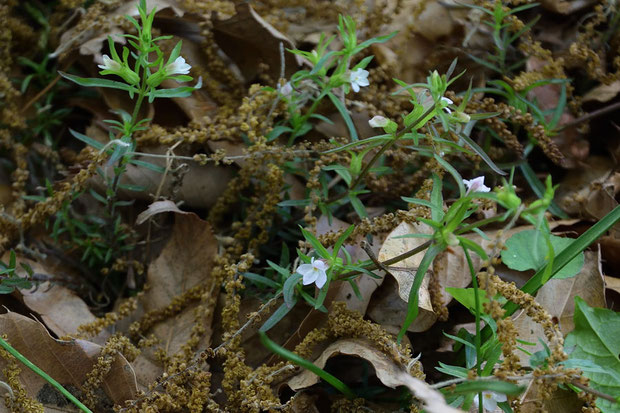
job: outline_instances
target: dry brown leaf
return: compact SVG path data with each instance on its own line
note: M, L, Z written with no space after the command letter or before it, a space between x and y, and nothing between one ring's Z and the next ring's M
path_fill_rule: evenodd
M456 413L461 411L448 405L440 393L421 380L413 377L396 364L391 358L373 346L371 342L361 339L341 339L328 346L314 363L320 368L324 367L328 359L339 354L349 355L362 358L371 363L375 370L377 378L387 387L394 388L401 386L408 387L412 394L423 402L425 410L430 413ZM304 389L318 383L319 377L307 369L288 381L288 385L294 390Z
M413 225L403 222L388 235L379 252L378 259L381 263L411 250L426 242L427 238L395 238L407 234L432 234L432 230L427 224L417 223ZM405 305L405 314L409 295L416 271L423 257L423 253L419 253L396 264L398 266L410 270L390 270L398 285L398 296ZM430 270L425 276L419 291L419 313L417 318L410 326L408 331L417 332L424 331L431 327L438 318L433 310L428 289L430 274ZM372 299L375 311L369 312L370 317L380 317L382 321L375 319L380 325L384 322L380 309L389 306L393 308L399 307L392 294L387 293L381 295L381 301ZM400 317L401 323L404 317Z
M568 390L557 389L552 393L551 398L545 397L542 401L544 411L551 413L578 413L582 411L583 402L578 397L574 391ZM537 413L541 411L541 407L536 403L542 400L537 394L538 389L536 383L531 381L521 398L522 402L520 410L523 413Z
M187 214L187 212L181 211L175 203L169 200L163 200L161 201L156 201L150 204L147 209L139 214L136 220L136 224L140 225L145 222L150 218L158 214L165 212L173 212L179 214Z
M290 405L292 413L319 413L319 411L315 404L317 396L313 396L306 393L300 392L295 395L290 401Z
M570 14L574 12L578 11L589 6L595 2L592 0L574 0L570 1L562 0L542 0L541 3L544 8L550 11L562 14Z
M65 287L57 284L50 286L49 281L40 285L38 289L27 291L22 291L24 304L33 311L39 314L46 326L59 337L76 334L79 326L94 322L96 318L91 312L85 302L72 291ZM103 337L99 336L100 340L90 340L102 345L108 335L106 333Z
M617 96L620 91L620 81L617 80L609 84L602 84L592 89L584 95L582 99L584 103L586 102L595 101L603 103L607 102L611 100Z
M112 36L113 40L122 44L125 44L125 38L117 35L125 33L120 27L125 15L129 15L133 17L138 16L138 11L136 6L136 2L131 1L123 4L112 12L107 12L106 17L108 21L104 24L96 24L88 25L80 31L79 24L68 30L61 36L58 48L51 55L56 57L78 47L81 54L86 55L93 55L96 62L101 63L102 59L101 49L108 36ZM178 17L184 15L184 10L180 8L176 0L149 0L148 3L149 10L156 6L158 11L171 8Z
M619 293L620 293L620 278L613 277L609 276L604 276L605 288L613 290Z
M188 164L187 172L183 177L182 185L174 195L175 199L182 201L190 208L209 208L214 204L219 196L226 188L228 183L234 176L234 168L226 166L217 166L210 164L202 166L192 162ZM173 198L173 178L171 173L164 175L156 171L140 166L129 164L121 179L121 184L142 186L146 190L138 192L120 188L118 192L119 197L123 199L140 199L146 201L151 201L161 185L160 197ZM136 156L137 159L165 168L166 160L162 158L154 159L150 157L144 157ZM98 176L91 181L96 190L100 192L105 191L105 186L102 178ZM149 148L143 151L153 154L166 155L167 148L161 146ZM179 155L188 155L184 150L180 149L174 152ZM111 166L108 170L111 174Z
M200 219L196 214L189 214L176 214L171 238L160 255L149 267L147 279L150 287L140 299L141 307L147 312L165 308L177 296L202 283L212 289L215 295L219 289L210 283L210 273L217 250L217 242L208 223ZM191 330L196 321L193 311L197 305L190 305L179 314L155 325L150 332L160 340L159 346L164 348L170 356L177 353L190 337ZM144 351L133 364L136 369L139 384L146 385L152 382L163 370L154 366L159 366L151 351ZM211 335L212 311L209 318L199 321L206 330L199 343L199 348L206 348L210 343Z
M62 341L53 339L43 325L31 319L15 313L0 314L0 331L7 336L7 340L15 349L65 387L69 386L81 390L88 374L92 369L102 349L99 345L84 340ZM107 404L123 404L125 400L133 399L137 392L136 380L133 370L125 358L118 352L113 359L110 371L105 377L100 387L108 398ZM41 396L41 391L49 387L48 383L36 373L20 364L21 372L19 378L29 397L36 399ZM4 369L7 365L5 359L0 359L0 369ZM58 406L50 405L51 411Z
M86 303L70 289L58 283L43 282L38 287L27 290L19 290L23 302L31 312L38 314L49 330L60 337L76 334L78 326L88 324L96 320ZM73 274L70 269L65 268L66 264L61 261L54 260L51 256L40 262L29 259L17 253L17 262L29 265L35 273L42 274L55 280L68 279L79 279L79 275ZM106 331L89 340L98 344L104 344L109 335ZM24 278L28 275L20 268L17 273ZM2 260L6 262L8 258L7 252Z
M567 213L600 220L618 204L615 197L620 191L620 173L615 172L615 164L605 157L592 156L583 162L582 167L568 173L557 192L557 202Z
M585 300L592 307L606 307L603 276L601 270L600 251L595 252L585 251L585 263L581 271L574 277L563 279L551 279L539 290L536 296L536 301L546 309L550 315L558 320L561 332L565 335L573 330L574 298L578 296ZM534 343L537 345L526 347L529 352L533 353L542 349L539 338L548 344L541 326L530 318L523 311L514 317L514 323L520 339ZM522 352L518 353L522 365L529 365L529 356Z
M253 10L249 3L239 2L236 7L237 14L229 19L223 20L213 19L213 29L214 37L220 48L236 63L247 82L252 81L258 76L260 64L266 64L270 67L267 72L272 80L277 80L280 76L282 62L281 61L280 44L282 43L284 48L294 49L293 42L264 20ZM285 78L296 72L301 63L297 56L290 53L284 52Z

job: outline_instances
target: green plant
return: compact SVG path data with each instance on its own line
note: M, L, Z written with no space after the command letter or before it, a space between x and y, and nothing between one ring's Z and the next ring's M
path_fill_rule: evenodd
M364 70L371 61L373 56L365 57L351 68L352 61L356 55L373 44L385 42L394 36L395 32L388 35L370 39L358 44L355 21L349 16L340 15L338 27L340 39L344 47L340 50L327 50L335 37L326 38L323 34L315 50L308 52L297 49L288 50L292 53L306 58L314 67L310 70L302 70L295 73L287 84L280 89L281 98L285 100L289 114L288 124L277 124L267 138L272 141L284 133L289 134L288 141L290 145L298 138L303 136L312 129L311 119L316 119L332 122L323 116L315 113L323 98L327 96L342 116L348 128L352 140L357 141L358 137L350 115L343 102L344 96L352 89L357 92L364 86L368 85L368 71ZM308 103L310 107L302 111Z
M474 61L486 67L503 76L508 76L524 64L525 59L516 59L516 49L513 45L521 36L532 28L538 20L539 16L519 29L514 31L509 17L518 13L538 6L538 3L525 4L511 9L500 0L496 0L492 10L481 6L470 4L463 4L467 7L478 10L491 18L482 22L492 28L493 51L487 53L484 58L480 58L471 54L467 55Z
M145 98L150 102L157 98L187 97L193 91L201 86L201 80L195 87L185 86L169 89L158 88L168 78L182 83L193 79L188 75L190 67L180 55L182 42L178 42L167 59L158 45L159 41L169 39L173 36L152 37L151 30L156 9L147 12L145 0L141 0L138 6L140 22L129 16L125 16L136 29L138 35L124 34L134 51L124 46L120 57L112 38L107 38L112 58L104 54L100 74L120 77L123 82L101 78L84 78L62 72L58 72L65 78L81 86L111 88L127 92L131 98L135 98L134 107L131 115L120 108L112 111L119 119L104 120L110 127L108 144L103 144L76 131L70 130L74 137L102 152L109 154L106 169L97 170L107 186L104 196L90 189L89 194L103 205L105 211L102 217L89 216L83 217L73 209L70 202L66 202L56 216L52 229L53 236L57 239L62 236L67 238L68 248L78 248L81 252L83 261L87 262L91 268L101 268L133 248L129 241L130 233L122 223L119 208L129 205L133 202L118 200L117 195L119 188L139 191L145 189L122 184L121 179L129 164L145 167L162 173L164 169L134 158L136 145L132 134L145 128L150 119L139 119L140 109ZM156 55L155 60L149 61L149 55ZM53 194L48 186L48 196ZM74 194L74 200L81 194Z
M20 263L20 265L27 273L28 277L22 277L17 274L17 265L15 252L11 249L9 256L9 261L7 264L0 260L0 294L9 294L18 289L28 289L32 288L33 284L32 280L33 272L32 268L27 263Z

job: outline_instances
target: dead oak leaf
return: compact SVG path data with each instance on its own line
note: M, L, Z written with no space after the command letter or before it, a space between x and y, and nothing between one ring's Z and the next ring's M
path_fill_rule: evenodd
M341 339L328 346L314 363L320 368L324 367L328 359L339 354L349 355L361 358L371 363L379 380L387 387L394 388L401 386L406 386L414 396L423 402L425 411L432 413L457 413L461 411L448 405L442 395L423 381L412 376L399 366L388 356L373 346L369 341L361 339ZM318 383L319 377L308 370L304 370L288 382L289 387L294 390L304 389Z
M82 390L85 381L101 353L102 347L91 342L83 340L62 341L52 338L43 325L36 321L13 312L0 315L0 330L7 338L8 343L29 360L65 387L71 387ZM109 402L116 404L123 404L125 400L134 399L137 392L136 380L133 370L127 361L120 353L116 353L113 358L110 370L105 376L100 386ZM21 371L19 375L19 380L27 393L28 397L37 399L43 389L49 386L48 382L30 369L20 365ZM8 362L0 357L0 370L6 368ZM53 411L55 406L49 406L48 411Z
M193 213L176 214L171 238L158 257L149 267L147 279L150 287L140 299L141 308L148 314L153 314L169 305L191 289L200 289L217 294L219 288L212 284L210 274L217 251L217 241L209 224ZM205 329L198 344L198 348L206 348L210 344L213 311L209 311L205 319L196 320L195 310L198 303L190 303L182 311L155 324L149 332L159 339L159 347L164 349L169 356L179 353L190 338L194 327L198 322ZM138 375L138 380L141 385L147 385L163 372L152 351L147 350L134 361ZM141 366L139 372L136 366Z

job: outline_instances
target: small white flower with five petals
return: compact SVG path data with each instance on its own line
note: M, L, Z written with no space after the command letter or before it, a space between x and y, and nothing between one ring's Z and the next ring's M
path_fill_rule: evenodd
M364 87L369 85L368 77L369 73L368 71L361 68L358 68L350 73L349 79L352 88L354 92L359 93L360 87Z
M182 56L178 56L175 61L166 65L165 70L168 76L179 74L188 74L191 68L190 64L187 64L185 60Z
M329 268L323 260L317 260L313 257L310 264L303 264L298 267L296 272L303 276L303 285L308 285L314 283L319 289L323 287L327 280L326 270Z
M484 391L482 394L482 403L484 410L490 412L494 412L497 408L497 404L503 402L507 401L506 395L499 393ZM479 405L479 394L474 396L473 402L477 409Z
M98 65L99 68L103 70L118 71L122 69L122 65L109 57L109 56L105 54L101 57L103 58L103 63L102 65Z
M480 176L470 180L463 179L463 183L467 186L467 194L471 193L472 192L488 192L492 189L484 185L484 176Z
M369 125L374 128L383 127L387 126L390 120L382 116L377 115L373 117L373 118L369 120Z

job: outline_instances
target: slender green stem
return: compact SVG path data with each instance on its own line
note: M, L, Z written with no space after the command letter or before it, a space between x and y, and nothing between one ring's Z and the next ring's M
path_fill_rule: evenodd
M1 337L0 338L0 345L7 351L22 363L43 378L58 390L68 399L80 409L84 412L92 413L92 411L82 403L59 383L38 367L20 353Z
M428 241L411 250L390 259L382 262L381 261L381 265L388 266L406 259L423 251L429 247L432 243L432 241ZM333 281L341 281L347 278L361 273L361 271L350 271L340 275ZM378 268L372 261L368 261L370 262L362 267L369 270L373 270Z
M476 366L477 376L480 377L482 369L481 367L482 357L481 345L480 324L481 319L480 316L481 312L478 282L473 264L467 247L461 243L461 246L464 252L472 279L472 283L474 290L475 318L475 334L474 341L476 352ZM478 392L478 409L479 413L483 413L482 392Z
M433 104L427 111L414 121L411 124L395 134L393 138L381 147L381 148L365 166L348 189L355 190L357 186L361 183L367 174L378 159L401 138L407 133L411 131L418 123L425 119L435 111L435 107ZM327 200L325 204L330 204L347 196L350 191L345 191Z

